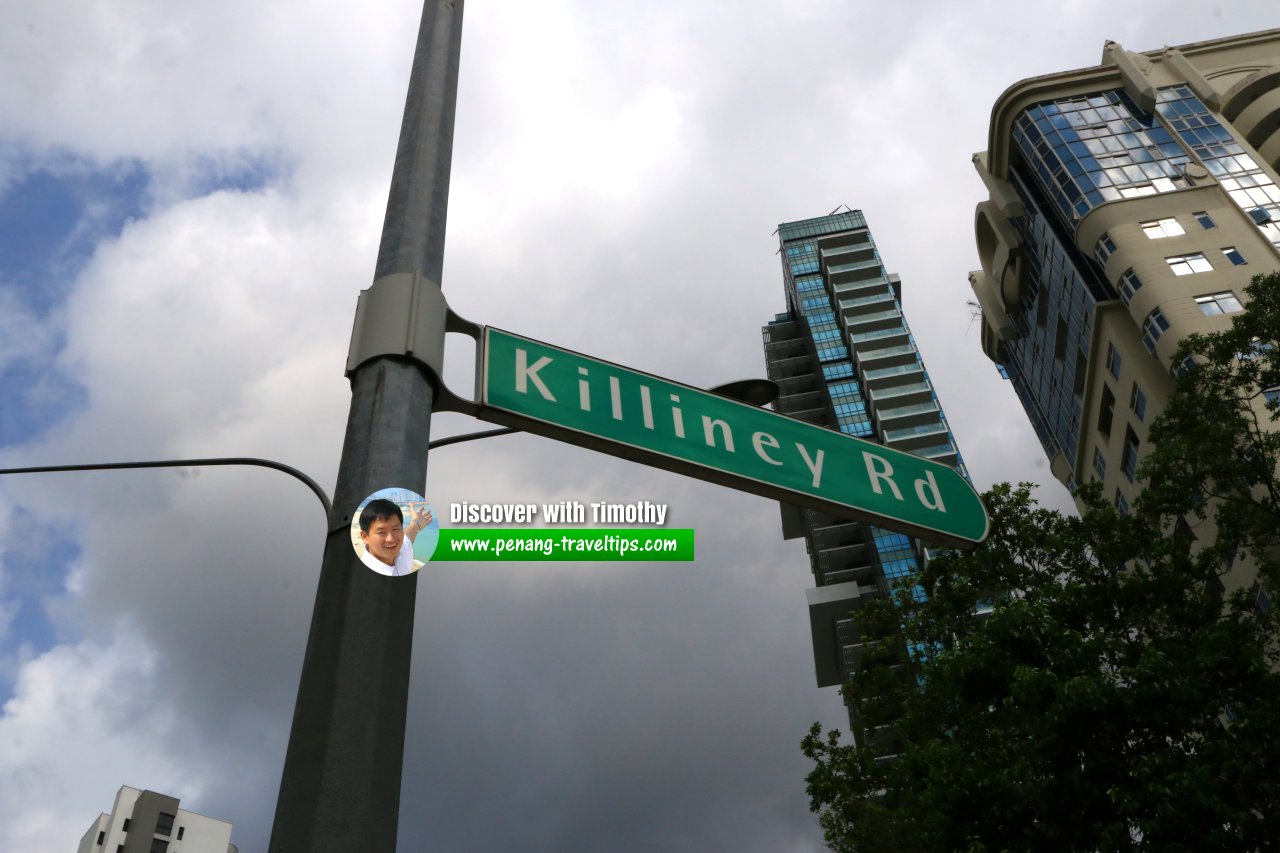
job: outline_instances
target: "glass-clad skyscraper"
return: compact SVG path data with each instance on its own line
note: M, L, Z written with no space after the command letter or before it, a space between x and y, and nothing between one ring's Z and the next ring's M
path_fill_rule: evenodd
M782 389L775 407L779 412L956 467L967 476L963 462L904 315L899 277L886 271L862 212L850 211L780 225L778 231L787 310L762 329L768 374ZM856 612L868 598L886 596L896 580L913 575L927 555L922 544L898 532L783 504L784 537L805 539L816 586L807 591L818 686L842 685L857 667L863 647ZM858 739L875 735L862 730L850 705L851 728Z

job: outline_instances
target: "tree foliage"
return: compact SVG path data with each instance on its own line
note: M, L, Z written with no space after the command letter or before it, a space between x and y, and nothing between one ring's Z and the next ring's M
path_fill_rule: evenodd
M1214 334L1192 334L1182 341L1174 360L1179 366L1176 390L1163 413L1152 425L1148 439L1155 447L1144 461L1142 473L1153 484L1144 495L1146 513L1155 517L1186 516L1193 526L1208 521L1216 528L1212 541L1223 550L1258 562L1260 572L1275 586L1278 577L1275 548L1280 527L1280 484L1275 473L1280 462L1280 392L1280 373L1280 273L1256 277L1246 292L1250 298L1247 311L1234 317L1230 329ZM1187 512L1187 496L1195 503Z
M1226 333L1188 337L1177 360L1194 357L1199 367L1182 371L1172 400L1151 427L1152 449L1138 474L1151 480L1129 516L1118 514L1092 487L1082 490L1079 518L1038 507L1027 484L998 486L985 495L993 534L974 551L941 553L920 571L917 590L905 587L859 611L864 653L861 667L845 689L868 736L858 745L814 725L802 746L815 765L806 782L831 848L860 851L963 850L1261 850L1280 845L1280 650L1275 610L1260 609L1256 592L1248 587L1224 595L1222 579L1239 560L1252 559L1270 582L1280 515L1276 404L1262 405L1259 393L1280 380L1280 275L1254 280L1249 308Z

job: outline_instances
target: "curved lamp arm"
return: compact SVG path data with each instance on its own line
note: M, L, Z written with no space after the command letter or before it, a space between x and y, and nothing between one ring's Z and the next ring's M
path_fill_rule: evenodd
M331 501L322 488L310 477L296 468L276 461L251 457L230 457L226 458L207 458L129 462L101 463L74 465L36 466L4 469L0 469L0 475L8 474L127 469L244 465L271 468L285 473L304 483L323 504L326 520L331 513Z

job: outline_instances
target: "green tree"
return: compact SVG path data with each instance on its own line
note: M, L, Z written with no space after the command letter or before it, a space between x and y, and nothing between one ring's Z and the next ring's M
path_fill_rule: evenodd
M1279 588L1276 555L1277 533L1280 529L1280 483L1276 475L1280 456L1280 272L1256 277L1247 289L1249 310L1234 317L1230 329L1215 334L1192 334L1182 341L1173 361L1179 366L1176 389L1162 415L1152 424L1148 439L1155 447L1143 462L1142 474L1153 484L1144 495L1146 513L1157 518L1184 517L1195 527L1212 526L1211 540L1223 551L1254 562L1273 588ZM1195 499L1193 507L1186 506L1188 495Z
M1278 406L1257 396L1280 381L1280 275L1255 279L1248 309L1226 333L1188 337L1176 360L1193 359L1199 367L1180 371L1174 396L1150 430L1153 446L1138 474L1151 480L1129 516L1118 514L1092 489L1082 490L1079 518L1038 507L1028 485L996 487L984 496L993 524L990 538L973 552L946 552L928 563L916 581L925 595L906 587L860 611L866 654L847 688L860 723L874 734L858 746L814 725L802 746L815 765L807 789L830 847L840 850L1264 850L1280 845L1280 647L1275 610L1262 609L1252 588L1224 594L1223 578L1239 560L1253 560L1269 583L1276 578L1274 552L1280 521Z

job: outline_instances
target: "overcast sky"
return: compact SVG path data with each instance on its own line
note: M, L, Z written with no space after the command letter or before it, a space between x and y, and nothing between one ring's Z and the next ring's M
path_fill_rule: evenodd
M466 13L444 288L460 315L701 387L765 373L759 329L784 307L774 227L846 206L864 210L887 267L902 276L904 308L976 485L1051 477L1014 394L983 355L969 306L973 207L986 196L969 158L986 147L990 107L1003 89L1024 77L1096 64L1107 38L1141 51L1275 26L1274 0L1222 3L1113 2L852 2L475 0ZM267 456L299 467L332 490L349 397L343 369L357 293L371 281L420 8L417 0L350 3L56 0L0 4L0 466L219 455ZM822 841L804 794L799 741L812 721L845 727L837 692L815 688L804 589L813 584L802 542L781 540L777 504L528 435L445 448L432 455L427 490L431 502L650 501L669 505L668 525L697 529L696 563L432 564L419 581L399 849L813 851ZM4 477L0 493L0 850L68 851L122 784L177 795L186 808L234 822L233 839L248 853L267 844L325 532L320 505L301 485L273 471L225 469ZM456 390L472 383L465 346L446 368ZM439 415L433 436L478 428L466 417Z

